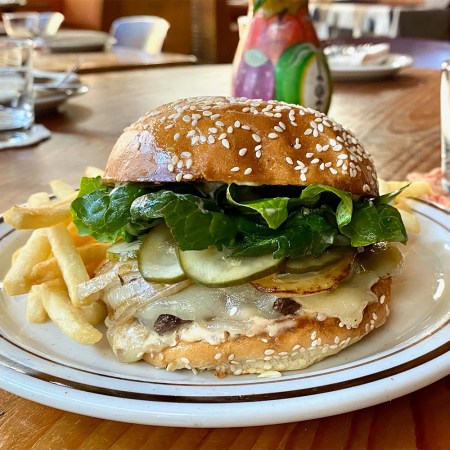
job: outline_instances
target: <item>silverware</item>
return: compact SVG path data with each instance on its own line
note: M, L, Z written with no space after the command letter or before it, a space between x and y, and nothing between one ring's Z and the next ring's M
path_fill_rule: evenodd
M442 180L442 186L447 193L450 193L450 60L442 62L440 104L441 114L441 158Z

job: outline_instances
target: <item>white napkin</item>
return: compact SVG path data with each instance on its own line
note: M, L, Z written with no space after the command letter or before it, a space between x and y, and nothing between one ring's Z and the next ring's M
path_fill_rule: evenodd
M351 66L378 65L384 63L390 51L390 45L387 43L379 43L379 44L355 46L331 46L326 49L327 58L330 66Z
M24 139L13 139L9 141L0 141L0 150L11 148L15 148L28 146L33 145L43 140L47 139L51 136L51 132L43 125L35 125L26 131L16 131L25 136Z

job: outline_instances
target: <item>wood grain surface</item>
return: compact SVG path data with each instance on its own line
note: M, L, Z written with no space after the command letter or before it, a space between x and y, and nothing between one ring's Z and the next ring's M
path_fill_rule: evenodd
M119 70L125 70L143 68L149 68L175 66L190 64L194 64L197 60L195 56L175 53L161 53L156 55L152 55L140 50L122 47L114 47L105 51L50 53L37 53L35 56L35 68L40 70L49 71L65 71L70 70L73 66L78 65L77 72L81 74Z
M188 449L268 449L450 449L450 376L434 384L389 402L350 413L320 419L280 425L226 429L197 429L134 425L81 416L37 404L0 390L0 449L14 450L29 449ZM0 152L0 212L14 203L22 202L33 192L47 189L47 180L62 177L75 185L87 164L103 166L110 150L122 129L153 106L181 97L209 94L228 94L231 75L230 66L199 66L177 68L115 72L87 75L82 78L90 87L90 93L66 103L65 112L37 118L53 132L51 139L34 147ZM439 164L440 147L439 124L439 75L436 71L405 70L398 78L373 82L336 84L330 113L337 120L351 128L374 156L381 177L388 179L403 179L409 171L427 171Z

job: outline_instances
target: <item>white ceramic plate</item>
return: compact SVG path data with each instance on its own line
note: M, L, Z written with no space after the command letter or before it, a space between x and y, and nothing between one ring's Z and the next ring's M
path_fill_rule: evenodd
M35 113L38 115L56 109L65 102L72 97L84 94L88 91L88 87L84 84L81 83L76 73L72 74L66 80L66 73L62 72L34 70L33 73L34 78L35 100ZM46 87L50 86L60 86L61 88L57 90L46 91Z
M75 52L103 51L107 47L113 44L115 40L112 36L105 32L89 30L60 30L53 36L48 36L44 37L44 44L52 53Z
M330 64L330 69L333 79L337 81L375 80L390 77L398 73L399 71L412 65L414 61L412 57L408 55L398 54L389 54L385 62L381 64L371 64L355 66L353 65Z
M190 371L167 372L155 369L145 363L121 364L116 361L104 340L97 346L83 347L65 338L52 323L28 325L24 318L25 299L0 297L0 387L34 401L72 412L103 418L135 423L190 427L216 427L247 426L282 423L328 416L369 406L395 398L434 382L450 373L450 246L449 211L415 200L413 206L420 218L422 234L410 237L410 244L405 248L406 263L404 273L395 280L391 316L387 324L360 342L308 369L288 373L278 378L259 378L255 376L230 376L219 380L210 374L193 375ZM5 273L10 255L25 240L27 233L14 231L2 222L0 228L0 277Z

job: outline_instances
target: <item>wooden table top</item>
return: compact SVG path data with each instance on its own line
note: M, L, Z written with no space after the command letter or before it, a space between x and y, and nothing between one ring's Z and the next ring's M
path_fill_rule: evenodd
M135 49L117 46L113 47L104 51L46 53L42 51L36 52L34 59L34 68L47 71L65 71L70 69L76 64L80 64L76 71L81 74L119 70L124 70L144 68L151 68L195 64L197 60L195 56L175 53L162 53L155 55L151 55L143 51Z
M220 449L381 449L450 449L450 375L434 384L386 403L356 411L325 418L280 425L226 429L198 429L135 425L81 416L37 404L0 390L0 449L76 449ZM111 148L123 128L153 106L185 96L213 94L229 94L230 66L193 66L180 68L128 71L86 75L82 78L91 88L87 95L69 101L65 112L40 119L53 133L51 139L34 147L0 152L1 181L0 212L13 203L24 201L30 193L46 189L48 180L61 176L75 185L86 164L103 166ZM338 121L349 126L373 154L381 177L388 179L403 179L408 172L415 170L426 171L439 165L440 144L439 129L439 73L434 71L408 69L396 78L384 81L346 84L336 84L330 114Z

